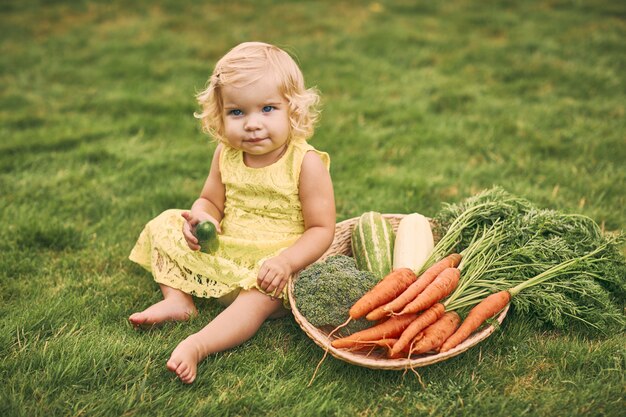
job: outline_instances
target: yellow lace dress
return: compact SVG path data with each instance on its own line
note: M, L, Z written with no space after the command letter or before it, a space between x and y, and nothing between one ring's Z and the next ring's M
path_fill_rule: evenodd
M226 146L222 148L219 161L222 180L225 186L226 194L224 214L221 224L222 232L219 236L219 248L215 254L209 254L190 250L182 234L182 210L172 209L164 212L146 224L128 258L152 272L155 281L199 297L227 298L241 289L257 288L258 269L265 260L276 255L296 241L304 231L304 225L299 197L299 178L302 161L307 152L312 151L317 153L328 168L330 163L328 154L316 150L304 140L295 140L290 142L284 155L274 163L264 168L251 168L244 165L242 152Z

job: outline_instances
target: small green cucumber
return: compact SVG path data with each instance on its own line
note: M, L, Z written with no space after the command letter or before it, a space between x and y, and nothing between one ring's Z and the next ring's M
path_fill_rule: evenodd
M219 247L219 242L218 235L216 227L211 221L205 221L198 224L195 229L195 235L198 240L202 252L211 254L216 252Z

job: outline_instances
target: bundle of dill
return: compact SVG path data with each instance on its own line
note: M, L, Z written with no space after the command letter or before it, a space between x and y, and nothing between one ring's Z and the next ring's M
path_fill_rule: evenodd
M626 260L621 251L626 239L625 233L604 234L593 220L585 216L538 208L528 201L497 187L484 191L457 204L446 204L434 218L444 242L438 251L460 251L475 244L478 235L492 234L490 246L482 250L498 253L480 268L480 274L466 274L469 281L453 296L458 308L468 307L478 302L486 294L522 285L525 289L512 299L512 303L518 313L558 329L574 329L589 333L621 330L625 327L624 304L626 293ZM550 277L528 286L522 284L547 272Z

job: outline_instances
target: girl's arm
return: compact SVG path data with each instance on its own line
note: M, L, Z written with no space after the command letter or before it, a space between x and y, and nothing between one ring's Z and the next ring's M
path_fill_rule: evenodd
M330 175L318 154L308 151L303 160L299 181L299 195L302 207L305 231L301 237L290 247L281 252L278 256L269 259L261 266L257 280L260 288L276 296L281 293L291 275L317 260L330 246L334 238L336 216L333 187Z
M222 148L222 144L218 144L214 153L209 173L199 197L193 204L190 211L185 211L181 214L186 220L183 224L183 234L191 250L200 250L197 238L193 235L193 231L196 225L202 221L208 220L215 224L218 232L221 232L219 224L223 216L225 197L225 188L221 180L221 175L219 167L219 158Z

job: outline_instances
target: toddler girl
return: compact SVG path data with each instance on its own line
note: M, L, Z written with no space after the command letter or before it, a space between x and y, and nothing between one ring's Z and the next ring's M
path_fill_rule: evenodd
M194 382L197 371L197 364L209 354L237 346L253 336L266 319L286 314L285 286L290 276L318 259L330 245L334 237L335 207L327 154L316 150L305 141L311 136L318 113L315 108L320 99L314 90L305 88L302 73L291 57L281 49L269 44L251 42L238 45L218 61L205 91L197 95L203 111L195 116L200 118L204 129L219 141L203 189L189 211L167 210L146 225L130 255L130 259L151 271L163 294L163 300L128 318L135 327L151 326L169 320L186 320L197 313L192 296L217 298L227 307L200 331L186 338L173 351L166 367L186 383ZM193 230L202 220L215 223L219 233L219 248L213 255L201 252Z

